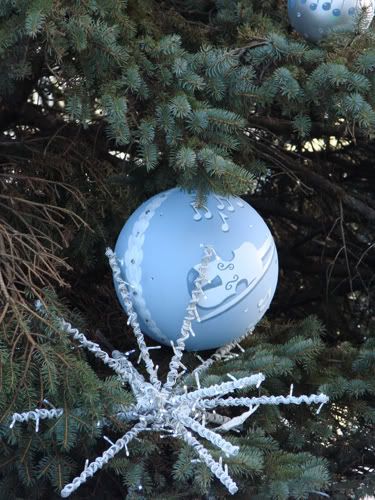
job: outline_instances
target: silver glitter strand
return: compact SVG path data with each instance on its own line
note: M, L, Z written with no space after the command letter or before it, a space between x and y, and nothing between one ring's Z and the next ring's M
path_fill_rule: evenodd
M218 434L208 429L195 420L191 418L186 416L179 419L180 421L185 427L189 427L202 437L208 440L213 444L219 448L227 455L237 455L239 451L239 446L234 446L229 442L223 438Z
M145 381L144 377L136 370L132 364L128 359L126 355L124 355L119 351L116 350L112 352L112 356L119 364L121 368L122 368L129 374L128 381L134 393L137 393L138 389Z
M31 411L20 413L14 413L12 416L11 422L9 426L11 428L13 428L16 422L27 422L33 419L36 423L36 430L39 426L39 420L55 418L59 418L63 413L63 409L59 408L54 408L49 410L47 409L36 409Z
M176 400L186 403L191 404L197 401L201 400L206 397L222 396L231 392L237 389L240 389L254 385L255 386L266 379L262 373L259 373L250 376L241 378L237 380L228 382L224 382L220 384L216 384L209 387L199 389L186 394L176 396Z
M144 422L139 422L129 431L122 437L117 440L114 444L99 457L98 457L92 462L84 468L80 475L75 478L72 482L65 486L61 492L61 496L64 498L68 497L107 463L118 453L123 449L126 449L128 444L143 430L145 429L146 425Z
M187 313L183 321L180 336L177 341L177 345L174 350L174 354L170 362L166 383L164 385L165 392L170 392L174 386L177 379L182 357L185 349L185 342L189 337L192 330L192 322L196 316L196 307L202 295L202 283L205 278L204 274L213 255L213 250L207 247L204 250L204 256L198 270L198 275L195 281L192 293L192 298L187 307Z
M203 460L212 472L221 482L228 490L231 494L235 494L238 490L236 483L232 480L228 473L219 463L214 460L212 456L207 449L203 447L191 433L185 430L184 429L181 433L182 439L194 449L202 460Z
M127 381L132 380L133 376L133 371L126 365L118 360L116 360L111 357L104 351L100 348L98 344L88 340L78 329L72 327L70 323L59 317L59 323L62 329L67 333L68 333L84 347L89 351L94 354L94 356L100 359L117 373L122 380Z
M230 343L217 349L209 358L204 361L197 367L193 370L192 375L195 376L195 374L201 375L201 374L209 369L214 363L225 359L232 350L237 347L241 347L239 343L250 335L253 331L253 329L247 331L244 335Z
M207 413L206 417L207 421L214 424L221 425L226 423L232 420L230 417L224 416L217 413Z
M207 409L219 407L247 406L248 407L255 405L278 405L282 404L285 405L294 404L299 405L302 403L309 405L313 403L315 404L322 403L324 404L328 402L329 398L323 394L313 394L308 396L304 395L297 397L289 395L287 396L264 396L248 398L236 398L230 397L225 399L219 398L212 400L200 400L198 406Z
M128 315L129 321L131 325L139 347L142 358L143 359L152 384L160 388L161 383L158 378L156 371L145 342L144 337L139 325L136 312L134 310L130 295L124 281L121 277L121 271L117 261L116 255L114 253L110 248L107 247L106 254L113 273L114 279L118 285L118 289L125 306Z

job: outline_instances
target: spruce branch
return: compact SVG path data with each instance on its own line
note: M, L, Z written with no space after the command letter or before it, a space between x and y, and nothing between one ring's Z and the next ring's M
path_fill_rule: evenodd
M342 201L343 205L361 215L371 222L375 222L375 211L358 196L353 196L347 192L340 186L336 184L310 169L303 166L299 160L294 158L275 146L268 144L266 145L254 140L254 145L257 150L260 157L268 162L271 168L279 170L280 168L284 170L288 169L296 176L300 184L302 179L305 184L308 183L316 189L322 191L335 198Z

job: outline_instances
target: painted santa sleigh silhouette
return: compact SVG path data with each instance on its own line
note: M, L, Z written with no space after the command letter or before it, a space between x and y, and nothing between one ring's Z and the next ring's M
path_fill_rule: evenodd
M198 302L197 306L202 309L211 309L211 311L206 313L200 314L200 322L206 321L224 312L233 307L249 294L257 285L266 273L271 264L275 254L276 248L271 234L258 250L253 243L246 241L239 248L232 252L233 256L232 260L224 261L218 256L208 264L206 274L206 279L202 284L202 289L204 293ZM189 271L187 279L189 292L192 293L192 285L198 273L198 266L196 266ZM268 290L266 296L258 302L258 307L262 309L271 298L272 292Z

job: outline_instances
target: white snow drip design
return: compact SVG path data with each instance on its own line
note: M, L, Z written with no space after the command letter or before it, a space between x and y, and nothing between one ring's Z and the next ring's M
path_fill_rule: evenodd
M226 210L230 213L235 212L235 208L231 200L227 197L216 195L214 197L218 203L216 207L218 211L218 214L221 219L221 230L224 232L228 232L230 228L228 221L229 217L230 216L223 212ZM194 212L193 219L198 222L204 219L209 220L213 218L213 214L209 208L205 206L198 207L198 206L195 200L189 202ZM235 204L242 209L245 205L239 198L235 198Z
M132 301L139 315L146 322L148 327L157 337L163 343L169 344L169 340L162 332L152 317L145 300L141 283L142 275L143 247L146 233L151 221L155 214L155 212L163 203L172 192L172 190L156 197L146 204L143 211L134 225L130 236L129 236L127 249L125 253L124 260L126 271L126 280L133 286Z

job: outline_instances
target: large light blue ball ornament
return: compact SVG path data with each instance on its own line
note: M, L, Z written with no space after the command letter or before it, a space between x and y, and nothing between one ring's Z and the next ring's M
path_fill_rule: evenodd
M294 29L307 40L316 42L333 32L342 32L353 31L359 16L361 20L360 29L364 30L368 28L374 16L374 0L288 0L288 13L290 22Z
M215 255L209 262L203 286L204 293L198 303L197 310L200 320L194 320L192 324L195 336L190 336L186 343L186 350L205 350L225 345L243 335L259 321L268 309L276 288L278 273L278 258L273 238L265 222L251 206L238 197L224 197L213 194L208 195L205 205L199 208L195 202L195 193L188 193L178 188L174 188L156 195L141 205L130 217L119 235L115 250L123 279L128 283L133 303L142 331L160 343L170 345L170 341L176 341L179 336L187 305L191 299L198 268L203 256L203 246L211 246ZM117 294L124 308L121 297Z

